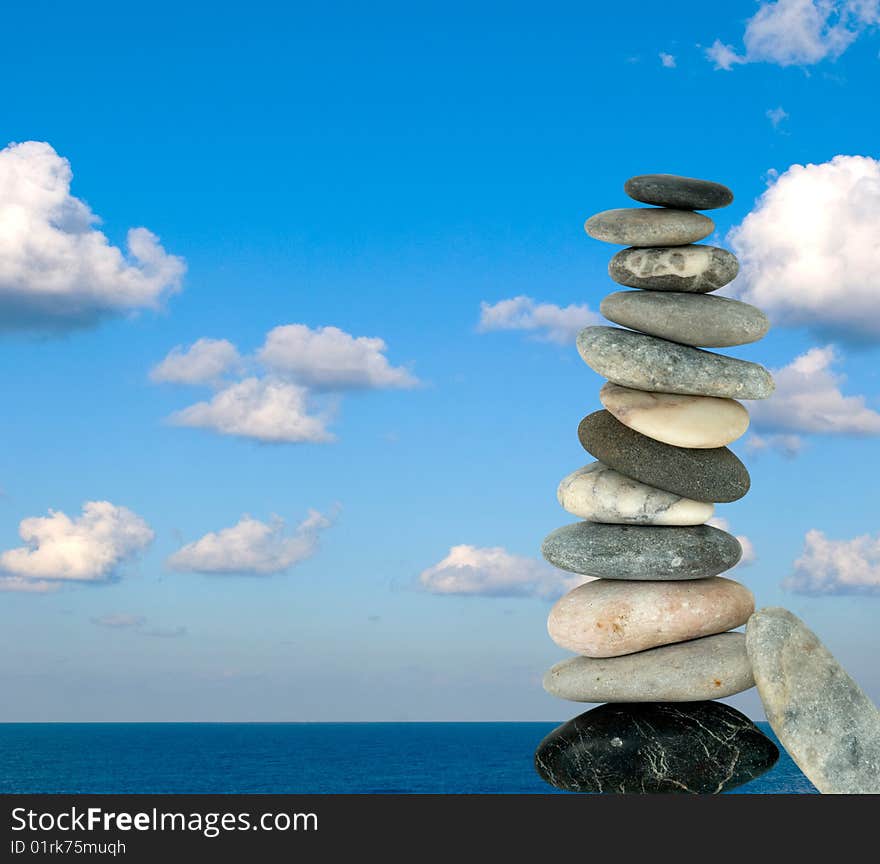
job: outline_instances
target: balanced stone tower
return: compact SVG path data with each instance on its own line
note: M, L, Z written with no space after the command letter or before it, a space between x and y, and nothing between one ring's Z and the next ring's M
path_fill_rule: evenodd
M584 229L595 239L628 247L613 256L608 269L613 281L633 289L609 294L600 305L601 314L619 327L589 326L578 335L577 348L584 361L608 381L598 394L604 409L584 417L577 430L581 445L596 460L563 479L557 491L562 508L582 520L554 531L543 541L543 557L558 568L592 578L562 597L549 613L548 630L555 643L575 654L546 673L543 687L553 695L576 702L605 703L552 731L534 755L539 774L555 787L582 792L722 792L766 772L779 757L776 747L745 715L716 700L755 686L744 634L733 630L745 624L755 609L753 594L737 581L720 575L737 564L743 552L735 536L708 524L716 504L742 499L751 485L747 469L727 446L746 432L750 416L739 400L765 399L774 391L773 379L763 366L702 349L742 345L760 340L770 327L765 314L751 305L710 294L733 280L739 268L735 255L724 249L696 243L713 233L714 221L697 211L727 206L734 198L727 186L707 181L662 174L633 177L624 186L626 194L650 207L607 210L588 219Z

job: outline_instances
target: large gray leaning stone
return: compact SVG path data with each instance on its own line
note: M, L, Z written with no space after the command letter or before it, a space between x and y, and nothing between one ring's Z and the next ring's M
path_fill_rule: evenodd
M701 579L717 575L735 566L743 555L740 543L734 536L720 529L706 525L681 527L616 525L583 521L564 526L550 533L543 542L541 551L546 561L558 568L583 575L618 580L668 581Z
M780 741L809 780L823 793L880 793L880 713L868 697L803 622L785 608L770 607L754 612L747 624L746 643L758 690L770 724Z
M738 632L726 632L715 635L613 658L572 657L553 666L543 677L544 690L557 697L576 702L691 702L727 697L754 687L754 680L746 649L745 635Z
M618 291L602 299L600 311L605 318L624 327L675 342L692 346L725 347L752 343L762 338L769 329L769 321L762 311L751 305L737 300L704 294L643 291Z
M771 375L765 368L757 364L619 328L598 325L584 328L577 337L577 348L582 358L594 371L616 384L640 390L741 399L765 399L773 393L775 386Z
M712 292L731 282L737 275L739 267L736 257L725 248L703 245L686 245L671 247L647 248L634 247L618 251L609 262L608 273L614 281L630 287L649 290L700 293Z
M711 209L724 207L732 203L734 196L729 188L717 182L669 174L648 174L631 177L624 185L624 190L632 199L649 204L691 210Z
M618 472L653 487L696 501L727 503L742 498L750 489L750 479L747 469L734 453L725 447L707 448L685 448L667 444L642 434L624 425L607 411L598 411L584 417L578 428L578 435L581 445L598 460Z
M587 234L595 239L620 245L641 247L672 246L691 244L708 236L715 228L714 222L704 215L690 211L659 208L622 208L604 211L587 219L584 226Z

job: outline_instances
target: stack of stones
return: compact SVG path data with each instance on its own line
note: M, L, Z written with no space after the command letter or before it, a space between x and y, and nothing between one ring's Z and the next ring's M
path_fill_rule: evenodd
M605 211L588 219L584 228L593 239L627 246L610 260L609 273L616 282L633 289L610 294L600 303L603 316L621 327L591 326L581 332L576 343L584 362L607 380L599 395L604 409L582 419L578 431L581 446L597 460L562 479L557 495L563 508L583 520L552 532L543 543L543 556L556 567L591 578L559 600L549 615L548 630L554 642L577 655L556 665L545 675L544 686L553 695L576 702L609 703L580 715L552 732L538 747L535 764L542 777L555 786L575 791L654 792L719 792L753 779L774 765L779 751L745 715L716 700L755 686L744 633L731 631L745 624L754 610L753 594L738 581L718 575L737 565L743 551L735 536L707 524L716 504L743 498L751 482L746 468L726 446L745 433L750 415L738 400L764 399L774 391L771 375L760 365L702 349L741 345L761 339L770 327L765 314L751 305L710 294L733 280L739 267L733 253L697 242L713 233L714 221L697 211L727 206L734 197L722 184L671 175L647 175L631 178L623 188L632 199L653 206Z

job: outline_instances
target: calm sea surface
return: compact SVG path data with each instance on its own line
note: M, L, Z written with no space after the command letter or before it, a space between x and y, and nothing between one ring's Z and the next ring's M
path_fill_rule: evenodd
M232 724L0 724L0 793L545 793L555 791L536 775L531 762L536 744L557 725L552 723L486 723ZM751 793L796 793L816 791L781 748L780 760L771 772L734 792ZM758 724L773 739L767 723Z

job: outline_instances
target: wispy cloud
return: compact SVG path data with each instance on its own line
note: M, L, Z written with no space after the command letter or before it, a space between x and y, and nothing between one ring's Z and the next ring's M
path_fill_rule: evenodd
M585 304L562 307L549 303L540 303L529 297L522 295L492 304L482 301L478 332L503 331L526 331L539 339L565 344L574 342L579 331L589 325L599 323L602 319Z
M658 54L662 66L669 69L676 68L676 59L674 55L660 51L659 56Z
M789 117L789 116L782 106L777 107L772 109L768 109L765 113L766 116L770 121L774 129L778 129L782 122Z
M316 553L321 532L330 526L335 512L328 517L312 509L305 519L291 531L287 530L284 520L277 516L268 522L262 522L247 515L243 516L236 525L206 534L199 539L184 546L168 558L167 565L173 570L215 574L266 575L285 571Z
M477 547L470 545L451 546L447 556L421 573L419 579L421 587L429 593L451 595L471 595L492 597L535 596L545 598L555 598L585 581L590 581L590 577L574 575L557 569L540 560L510 553L502 547Z
M778 0L771 2L764 1L747 23L743 37L744 49L741 54L731 45L716 39L706 53L717 69L730 70L737 65L758 62L775 64L783 67L795 65L807 66L838 57L867 29L880 23L880 2L876 0Z

